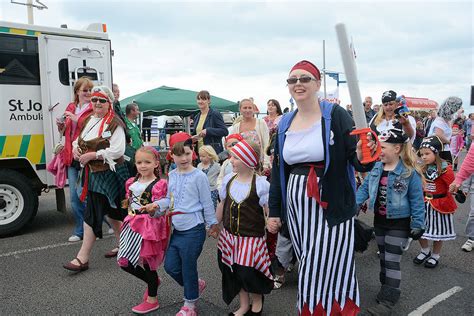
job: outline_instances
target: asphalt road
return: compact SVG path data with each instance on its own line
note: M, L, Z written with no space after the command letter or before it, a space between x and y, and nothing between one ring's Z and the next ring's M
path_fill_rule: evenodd
M80 243L68 243L67 239L72 231L73 221L72 215L60 213L55 210L54 192L41 196L39 212L33 223L20 234L0 240L0 315L35 314L99 314L104 315L131 314L131 308L140 302L145 286L141 281L119 269L114 259L106 259L102 255L114 246L114 240L110 235L96 242L88 271L78 274L70 273L62 268L62 264L73 258L80 247ZM459 291L432 307L423 315L474 315L474 253L464 253L459 249L465 240L464 226L469 206L469 198L455 214L455 222L458 238L454 241L446 242L443 249L440 264L435 270L413 265L412 260L418 253L418 244L414 242L402 259L402 295L393 315L407 315L440 294ZM200 315L224 315L236 309L237 299L229 307L221 300L220 275L216 260L216 240L208 239L199 261L200 277L205 279L208 285L199 304ZM362 309L375 304L375 296L379 288L378 278L379 268L375 242L362 254L357 254L356 266L358 275ZM295 271L288 275L286 284L266 297L264 315L295 315L297 280ZM161 307L154 315L175 315L182 303L182 290L161 268L159 272L163 280L158 293ZM362 220L371 223L372 215L364 215Z

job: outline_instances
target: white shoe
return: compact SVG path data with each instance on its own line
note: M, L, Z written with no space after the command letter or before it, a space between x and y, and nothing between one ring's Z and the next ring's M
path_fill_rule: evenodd
M108 230L108 234L114 234L114 232L113 228L109 228Z
M474 240L470 239L468 239L463 245L461 248L463 251L470 252L474 249Z
M74 235L73 235L69 237L68 240L70 242L77 242L82 240L82 238L78 236Z

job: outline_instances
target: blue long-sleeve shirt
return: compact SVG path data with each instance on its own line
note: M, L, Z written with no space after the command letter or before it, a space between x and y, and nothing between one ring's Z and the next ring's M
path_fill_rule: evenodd
M205 222L209 226L217 223L214 206L212 199L208 178L201 170L194 168L191 172L181 173L176 169L169 173L168 186L168 192L166 197L155 202L159 207L161 213L170 207L171 199L172 194L174 201L174 209L171 211L176 211L185 213L172 216L172 223L175 229L182 231L189 230L197 225Z

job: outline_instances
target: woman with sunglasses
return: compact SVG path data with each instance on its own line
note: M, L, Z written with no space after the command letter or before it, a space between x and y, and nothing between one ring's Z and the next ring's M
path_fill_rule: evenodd
M92 107L90 103L91 94L91 90L93 86L93 82L86 77L80 77L74 85L74 101L67 106L63 115L56 120L59 131L64 134L65 139L64 148L60 155L64 165L67 167L67 172L70 194L70 200L75 222L73 234L69 237L68 241L73 242L80 241L83 237L83 220L85 205L79 198L76 185L80 167L79 162L73 159L72 144L73 140L77 138L79 133L83 127L85 120L92 114Z
M229 134L239 134L246 140L257 144L260 148L261 157L260 158L263 163L263 168L266 173L271 169L270 158L265 154L269 143L269 131L267 125L264 120L254 117L255 110L255 106L252 100L248 99L244 99L240 101L239 112L240 110L241 115L229 129Z
M376 115L372 119L369 123L370 128L379 135L380 134L394 128L402 129L405 133L410 139L413 144L416 136L416 120L412 116L408 115L401 115L397 114L397 110L400 106L399 98L397 98L397 92L390 90L384 92L382 96L382 105Z
M354 217L356 213L354 168L359 171L368 172L374 164L362 165L360 161L362 157L361 145L351 133L353 126L352 118L343 107L318 99L317 94L321 87L320 70L309 61L300 61L292 68L287 81L289 91L297 105L297 110L284 116L279 122L274 152L275 157L272 170L269 205L270 213L267 226L269 231L273 233L277 232L283 224L287 225L295 253L299 262L298 291L298 300L297 305L300 315L356 315L359 310L359 293L355 271L354 242ZM375 143L368 138L371 151L375 150Z
M203 90L198 93L196 99L200 111L195 116L193 119L194 124L192 133L194 142L197 142L196 153L198 154L199 147L203 145L211 145L218 155L223 151L222 138L228 135L228 131L223 119L223 117L221 113L215 110L210 107L211 99L210 92Z
M82 245L75 259L64 265L65 269L77 272L88 270L91 250L97 237L102 239L102 222L104 215L107 215L112 226L118 243L121 223L126 214L120 209L121 201L125 195L125 182L129 177L128 168L124 162L125 142L125 135L124 124L115 114L113 107L114 96L111 90L106 86L93 87L91 100L94 112L85 123L78 137L73 143L73 151L75 159L79 161L83 169L82 173L83 187L80 198L83 202L87 198L86 208L84 214L84 236ZM118 248L107 253L105 257L111 257L118 252Z

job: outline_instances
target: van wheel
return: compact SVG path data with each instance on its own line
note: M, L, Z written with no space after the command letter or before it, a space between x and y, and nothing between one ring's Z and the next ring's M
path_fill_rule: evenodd
M18 231L33 219L36 214L38 207L38 197L34 190L29 183L28 179L22 174L13 170L0 170L0 236L2 236L14 233Z

